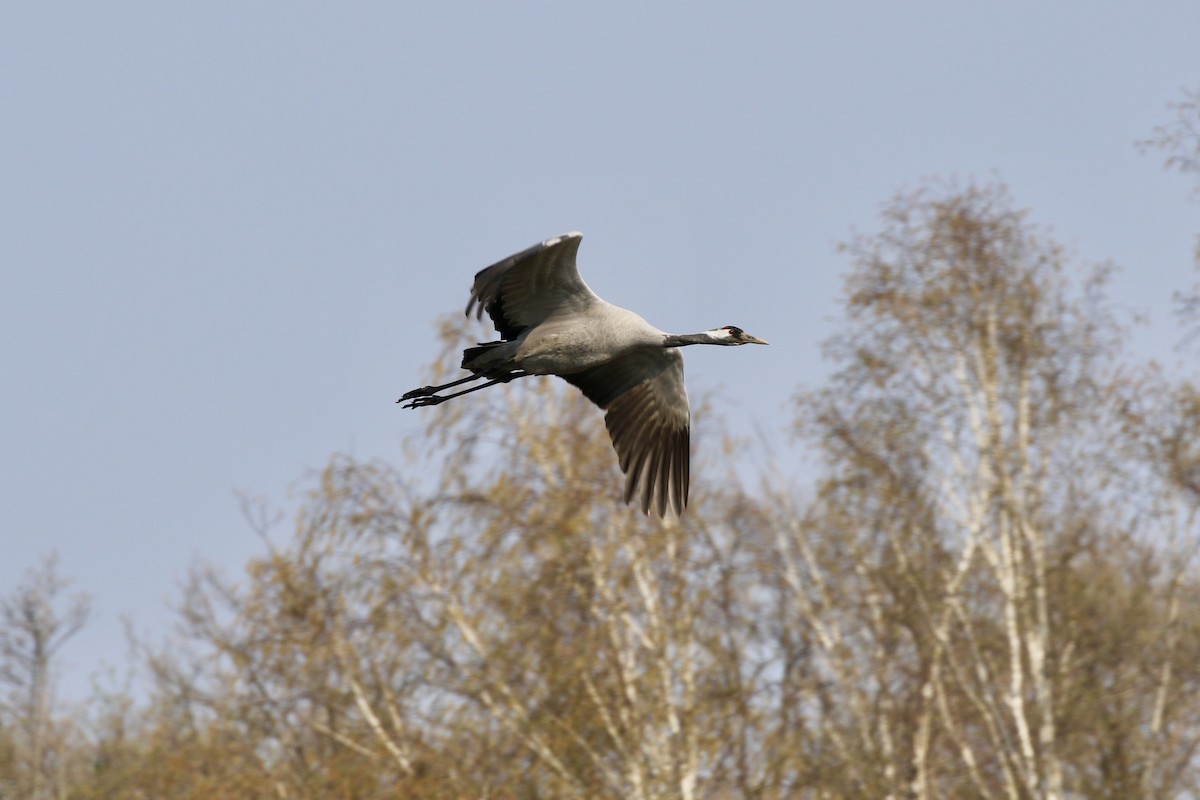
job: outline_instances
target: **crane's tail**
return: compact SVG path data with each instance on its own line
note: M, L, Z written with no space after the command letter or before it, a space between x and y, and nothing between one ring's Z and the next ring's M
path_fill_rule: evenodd
M467 348L463 351L462 368L478 373L487 373L506 366L512 355L505 346L513 344L513 342L499 341L495 342L481 343L477 346Z

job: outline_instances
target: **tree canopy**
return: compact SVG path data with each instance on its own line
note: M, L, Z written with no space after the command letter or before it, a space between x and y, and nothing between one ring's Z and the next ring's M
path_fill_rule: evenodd
M1107 268L1079 266L997 186L930 184L887 203L879 229L848 241L843 323L826 348L835 370L825 385L795 396L795 445L819 456L813 475L749 487L714 479L726 450L718 408L697 410L702 442L692 504L679 522L648 519L621 504L619 477L599 413L569 385L546 379L440 407L405 457L388 464L337 456L313 479L289 533L263 531L267 551L236 581L197 569L179 603L179 632L162 646L143 648L152 679L145 703L118 694L98 700L87 725L52 724L53 705L37 701L19 642L2 655L9 696L0 723L0 797L553 798L1160 798L1200 793L1200 579L1196 565L1200 407L1194 385L1132 360L1105 292ZM63 640L77 616L27 621L52 643ZM444 364L471 332L446 323ZM24 588L4 608L20 608L32 589ZM24 623L6 618L9 643Z

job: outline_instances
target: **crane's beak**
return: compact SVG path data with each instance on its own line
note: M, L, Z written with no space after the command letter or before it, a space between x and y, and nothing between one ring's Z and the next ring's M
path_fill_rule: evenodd
M763 345L767 345L770 343L768 342L748 334L745 334L746 343L750 343Z

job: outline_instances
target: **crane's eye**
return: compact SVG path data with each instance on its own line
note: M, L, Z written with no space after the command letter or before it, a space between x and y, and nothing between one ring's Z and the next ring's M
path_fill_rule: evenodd
M742 329L734 326L726 326L722 329L734 336L741 336L743 333Z

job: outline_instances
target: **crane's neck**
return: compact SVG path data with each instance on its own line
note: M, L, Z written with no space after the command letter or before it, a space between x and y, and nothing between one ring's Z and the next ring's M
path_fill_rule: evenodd
M712 332L701 332L703 333L676 335L674 334L668 334L664 336L663 343L663 347L679 347L696 344L724 345L733 344L728 339L717 336Z

